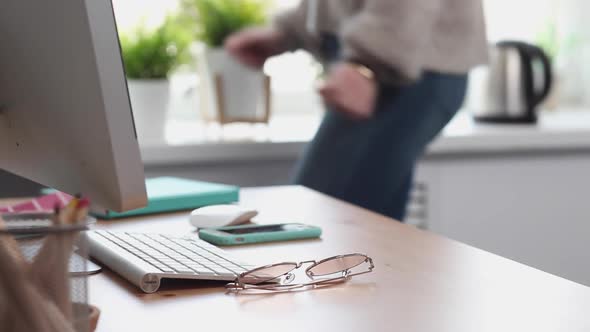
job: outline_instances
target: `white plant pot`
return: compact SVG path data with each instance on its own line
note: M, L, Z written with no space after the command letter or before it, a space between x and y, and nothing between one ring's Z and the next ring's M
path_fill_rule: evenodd
M131 79L127 81L134 118L138 138L141 145L157 145L165 143L165 129L166 119L170 97L170 82L166 79L156 79L152 80L148 79L142 80Z
M270 114L270 79L261 71L252 69L243 65L236 60L223 49L219 48L212 49L200 45L196 51L200 78L201 96L201 111L205 119L217 121L221 123L242 122L268 122Z

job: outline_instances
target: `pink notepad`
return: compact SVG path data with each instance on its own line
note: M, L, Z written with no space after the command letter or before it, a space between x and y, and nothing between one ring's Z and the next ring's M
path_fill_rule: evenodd
M30 213L34 212L39 213L51 213L56 206L63 207L72 199L72 196L61 192L56 192L51 194L43 196L38 197L26 202L20 203L12 206L6 207L0 207L0 213Z

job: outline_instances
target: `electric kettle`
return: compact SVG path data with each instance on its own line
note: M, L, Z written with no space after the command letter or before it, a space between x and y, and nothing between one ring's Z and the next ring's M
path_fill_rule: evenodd
M502 41L491 47L488 66L475 69L470 78L473 82L470 86L470 90L476 89L476 92L470 91L470 96L467 107L472 113L476 121L485 122L510 123L534 123L537 119L536 108L549 94L552 84L552 70L551 63L548 57L539 47L518 41Z

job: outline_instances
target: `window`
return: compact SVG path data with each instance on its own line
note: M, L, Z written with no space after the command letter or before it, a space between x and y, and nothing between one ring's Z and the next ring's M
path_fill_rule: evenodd
M272 107L273 113L271 127L261 131L259 127L232 125L221 128L215 125L203 125L198 109L198 76L193 70L182 70L171 77L171 99L167 114L168 120L166 135L166 142L173 144L182 144L244 138L258 140L289 141L307 140L312 136L318 124L323 109L320 99L314 92L318 69L311 56L302 51L274 58L266 64L265 70L272 78L273 103ZM179 1L159 0L113 0L119 31L128 31L141 22L149 26L155 26L162 22L167 12L177 10ZM277 12L296 5L300 0L281 0L274 2Z
M517 1L503 0L484 0L484 8L487 22L488 38L492 42L504 39L519 39L534 42L540 33L550 22L557 6L555 0L521 0Z
M483 0L486 14L489 41L493 42L504 39L518 39L536 43L542 42L546 46L556 51L555 64L559 105L590 106L590 66L585 65L585 59L590 57L590 23L584 15L590 11L590 2L583 0ZM315 126L322 110L321 102L314 92L314 86L317 75L317 70L311 57L302 51L278 57L269 62L265 69L273 78L273 121L281 116L288 117L309 117ZM143 20L148 24L156 24L162 20L166 12L176 9L179 2L167 0L114 0L115 10L120 30L127 30ZM195 72L181 72L173 78L172 102L169 115L173 119L199 121L196 97L196 85L198 80ZM278 11L296 5L300 0L276 0L275 6ZM300 129L287 125L292 130L310 131L306 126L306 121L294 122L290 118L284 123L300 123Z
M590 70L586 63L586 59L590 58L590 23L586 15L590 10L590 2L583 0L521 0L517 1L503 0L484 0L487 21L488 35L491 42L503 39L519 39L538 44L550 50L554 59L554 68L556 79L554 96L559 106L581 108L590 105Z

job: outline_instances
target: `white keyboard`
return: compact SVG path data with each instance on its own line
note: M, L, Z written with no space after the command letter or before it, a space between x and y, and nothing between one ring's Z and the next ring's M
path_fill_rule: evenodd
M255 267L236 260L223 250L193 236L182 237L159 234L117 232L103 231L88 231L87 235L90 255L137 286L146 293L152 293L158 291L162 278L234 281L240 273L242 273Z

